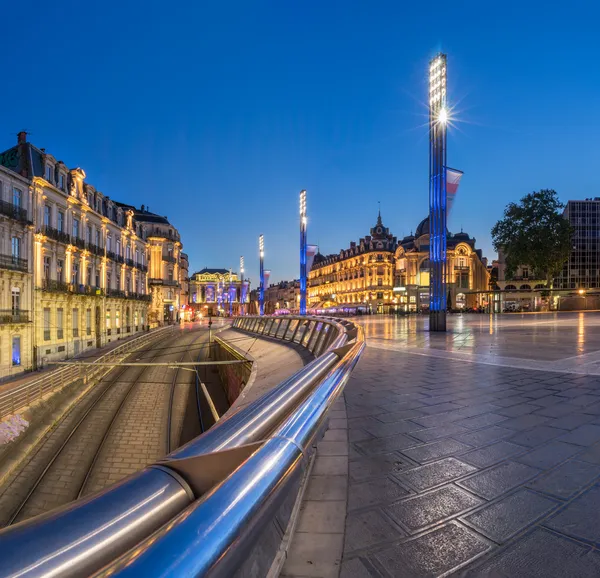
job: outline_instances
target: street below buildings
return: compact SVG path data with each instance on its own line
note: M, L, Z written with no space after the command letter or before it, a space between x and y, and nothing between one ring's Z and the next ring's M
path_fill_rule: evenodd
M196 408L196 376L190 367L177 369L150 365L116 367L87 393L34 448L4 482L0 491L0 525L6 525L22 521L98 491L155 461L179 446L186 418L192 405ZM193 361L205 358L209 336L207 326L194 323L185 325L134 354L127 361L154 363Z

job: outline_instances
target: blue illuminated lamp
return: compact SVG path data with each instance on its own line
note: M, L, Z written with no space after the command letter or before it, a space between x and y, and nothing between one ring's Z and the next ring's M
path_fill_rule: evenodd
M307 311L307 228L306 205L306 190L302 190L300 193L300 304L299 311L300 315L306 315Z
M446 279L447 258L446 251L447 216L446 211L447 202L446 181L446 146L448 115L446 96L447 90L446 55L440 53L430 61L429 72L429 124L430 160L429 183L429 223L430 239L429 248L430 270L430 314L429 331L446 331L446 306L447 302Z

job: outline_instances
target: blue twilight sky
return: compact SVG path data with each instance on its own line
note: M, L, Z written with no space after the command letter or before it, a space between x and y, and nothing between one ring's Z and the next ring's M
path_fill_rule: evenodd
M0 150L13 146L17 130L28 129L31 141L71 166L82 166L93 185L116 200L141 205L168 217L180 231L192 272L205 266L238 268L240 254L245 256L247 274L255 285L258 275L257 236L265 234L266 264L274 281L298 277L298 191L308 190L309 242L319 244L323 253L335 252L368 233L377 216L377 201L381 201L384 224L398 237L409 234L428 212L428 149L426 124L426 72L428 60L440 49L448 53L449 95L459 122L448 138L448 164L465 172L448 226L453 232L463 227L490 258L493 254L489 232L506 203L538 188L555 188L563 200L600 195L600 69L598 51L598 2L588 1L423 2L328 0L133 2L128 0L99 2L30 0L4 3L1 15Z

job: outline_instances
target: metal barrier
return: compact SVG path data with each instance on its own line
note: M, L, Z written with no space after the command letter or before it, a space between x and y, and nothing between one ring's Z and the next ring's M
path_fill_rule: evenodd
M102 365L95 366L92 364L85 367L72 365L68 365L46 373L39 377L12 389L0 394L0 419L18 411L30 405L47 394L55 392L79 380L86 383L91 379L107 373L112 368ZM144 334L141 336L127 341L98 358L93 363L117 363L134 351L142 347L150 341L173 330L173 326L168 326Z
M279 549L313 446L324 430L328 411L343 389L364 348L362 329L347 321L306 317L241 317L232 324L241 330L297 343L313 351L316 359L257 400L219 420L214 427L157 463L93 496L0 531L0 576L87 576L96 572L95 576L266 576Z

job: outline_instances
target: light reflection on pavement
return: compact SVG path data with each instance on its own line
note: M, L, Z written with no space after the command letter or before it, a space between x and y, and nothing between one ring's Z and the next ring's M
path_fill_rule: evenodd
M493 315L485 314L454 314L447 317L448 329L446 333L429 333L428 328L428 319L427 315L393 316L376 315L355 317L356 321L364 327L368 346L383 349L400 350L409 353L453 359L474 363L482 363L515 367L590 374L600 374L600 312L560 312L562 313Z

